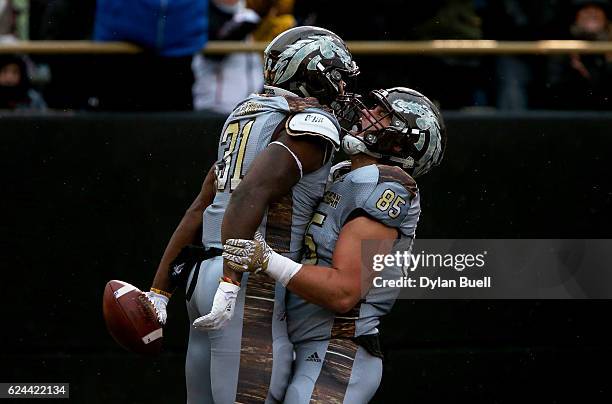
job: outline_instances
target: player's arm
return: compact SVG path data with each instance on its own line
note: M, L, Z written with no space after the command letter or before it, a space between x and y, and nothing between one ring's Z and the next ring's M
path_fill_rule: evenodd
M256 157L242 181L233 193L225 212L222 227L222 241L231 238L251 239L261 223L268 205L284 195L288 194L293 186L300 180L303 175L318 169L324 164L331 148L326 140L313 136L290 136L284 131L276 141L283 144L272 143ZM224 276L229 277L234 281L238 281L242 274L237 273L224 264Z
M215 186L215 171L213 165L207 174L203 182L200 192L185 213L170 239L163 254L153 281L152 287L163 291L172 292L169 280L168 271L170 264L178 255L183 247L190 244L195 244L199 242L201 235L203 212L212 202L216 193Z
M418 216L418 209L409 212L412 202L412 197L408 188L396 182L383 182L375 187L369 197L359 201L358 206L364 214L346 222L340 232L333 255L331 268L299 264L273 251L258 233L253 240L237 239L228 239L225 243L223 256L234 270L242 272L253 272L261 270L284 285L293 292L312 302L338 312L345 312L351 309L369 289L374 273L368 266L368 273L361 274L362 240L380 241L367 253L386 254L391 250L402 226L409 214Z
M160 322L164 325L166 318L166 307L169 298L174 291L169 278L169 268L171 263L179 254L182 248L190 244L196 244L201 236L202 219L203 212L213 201L215 194L215 171L213 165L205 178L199 193L184 215L169 241L159 264L151 287L151 291L147 293L147 296L156 309Z
M308 301L341 313L349 311L370 288L373 269L368 269L368 273L361 274L361 249L363 239L378 243L373 249L376 253L385 254L390 251L399 231L367 216L360 216L344 224L337 241L332 259L332 267L299 264L273 251L266 243L260 233L256 233L254 240L236 239L228 239L223 248L223 255L231 268L239 272L254 272L262 270L271 277L285 286L290 290Z
M332 259L332 267L305 265L292 277L287 285L288 289L310 302L327 308L335 312L344 313L352 309L367 292L367 286L371 284L372 268L363 266L369 273L362 273L362 258L361 249L363 240L380 241L375 251L383 254L389 252L393 242L398 236L398 231L366 216L361 216L350 221L343 226L336 244Z

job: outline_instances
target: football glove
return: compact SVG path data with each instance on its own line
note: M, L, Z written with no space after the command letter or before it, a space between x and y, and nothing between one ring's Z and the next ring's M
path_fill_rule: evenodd
M222 279L215 294L211 310L207 315L199 317L193 322L193 326L197 329L205 331L221 329L229 323L233 316L236 301L240 287L234 283L227 282Z
M227 239L223 247L223 258L228 261L228 266L233 270L237 272L251 272L256 273L263 270L267 275L287 286L292 277L301 269L302 265L291 260L277 253L269 247L261 233L256 232L253 240L237 239Z
M158 321L164 326L167 320L167 312L166 308L170 297L157 292L161 292L160 290L151 288L152 290L148 292L144 293L147 298L154 308L157 315Z

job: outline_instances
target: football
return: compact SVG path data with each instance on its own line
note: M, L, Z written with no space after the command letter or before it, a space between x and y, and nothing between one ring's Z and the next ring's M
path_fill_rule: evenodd
M154 308L143 293L133 285L119 280L111 280L106 285L103 298L103 315L109 332L118 344L130 351L141 354L154 355L161 352L163 331L162 326L159 322Z

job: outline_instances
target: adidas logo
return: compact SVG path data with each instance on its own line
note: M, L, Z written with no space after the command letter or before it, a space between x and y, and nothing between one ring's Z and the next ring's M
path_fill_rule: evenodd
M310 361L320 363L321 361L320 357L319 357L317 352L316 351L305 359L307 360L305 361Z

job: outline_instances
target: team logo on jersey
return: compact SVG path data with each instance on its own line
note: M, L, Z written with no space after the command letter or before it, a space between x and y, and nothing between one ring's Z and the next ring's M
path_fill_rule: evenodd
M323 203L325 203L329 205L333 208L335 209L338 205L341 199L341 195L331 191L326 191L323 198Z
M183 263L179 264L178 264L173 267L173 271L174 275L180 275L183 269L185 264Z
M310 361L318 363L322 362L321 361L320 357L319 357L317 352L316 351L305 359L307 360L305 361Z
M330 59L338 56L347 69L351 69L352 58L343 48L339 46L328 36L314 35L308 38L302 39L287 47L279 56L278 61L272 70L275 74L273 83L278 84L282 83L293 77L304 59L314 52L319 50L319 54L313 57L307 65L307 70L318 70L317 66L322 59Z
M254 101L249 101L239 106L233 113L234 116L240 116L253 114L264 110L266 108L261 103L253 102Z

